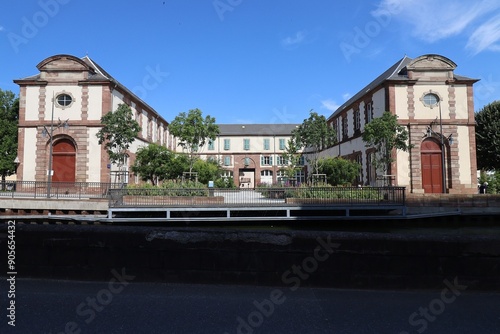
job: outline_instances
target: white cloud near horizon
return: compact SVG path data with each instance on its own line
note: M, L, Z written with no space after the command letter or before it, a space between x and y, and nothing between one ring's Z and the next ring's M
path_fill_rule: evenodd
M469 38L466 48L472 51L474 55L479 53L485 50L500 51L500 14L499 14L484 23L477 28L472 34Z
M352 96L350 93L349 93L344 93L342 96L345 102L346 101Z
M332 112L336 111L340 106L341 105L337 103L332 99L321 100L322 108L325 109L326 109Z
M466 47L473 49L477 53L489 48L497 49L496 43L500 38L494 33L498 33L498 17L491 19L482 25L477 21L488 14L497 13L500 8L500 1L496 0L465 1L461 2L455 0L381 0L376 10L371 13L375 17L380 17L390 15L390 20L394 19L413 26L412 36L431 43L468 32L472 29L475 30L469 38L469 42ZM487 36L492 32L494 32L493 36Z
M281 40L281 43L283 47L288 48L295 47L299 45L305 41L307 34L305 31L299 31L293 36L289 36Z

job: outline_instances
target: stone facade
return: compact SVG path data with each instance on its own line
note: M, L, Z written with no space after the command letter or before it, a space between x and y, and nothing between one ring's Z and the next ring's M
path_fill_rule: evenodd
M322 154L331 156L356 157L363 167L359 177L361 185L378 185L383 180L397 186L405 186L412 193L444 192L449 193L477 193L473 89L473 85L477 80L455 74L456 63L447 58L439 55L429 54L413 59L404 57L356 94L329 117L328 121L339 133L339 143ZM374 151L366 147L361 138L364 127L372 119L381 116L385 110L397 115L399 124L406 126L410 136L409 143L414 145L409 152L393 151L394 162L389 167L387 175L381 175L380 171L375 171L371 163ZM426 152L422 150L423 144L430 141L438 145L438 150ZM356 110L363 110L365 115L363 123L356 125Z
M20 86L19 140L18 155L20 162L18 169L17 179L21 181L47 181L49 166L52 162L53 181L85 182L138 181L128 170L135 158L135 153L138 148L151 142L171 147L173 139L168 132L168 123L154 109L117 81L89 57L78 58L70 55L55 55L44 60L37 65L39 73L33 76L13 81ZM122 102L130 106L137 120L143 128L130 148L128 164L124 173L118 173L115 166L111 165L107 154L98 141L96 135L101 125L101 117L117 108ZM54 153L50 159L51 143ZM148 124L150 129L144 129L144 124Z
M242 188L252 188L263 183L271 185L279 182L284 175L282 170L287 164L282 157L291 135L292 130L296 128L299 124L219 124L220 135L212 142L208 143L200 149L198 154L205 159L214 159L220 162L226 172L225 176L233 178L236 185ZM296 176L296 182L305 182L305 167Z

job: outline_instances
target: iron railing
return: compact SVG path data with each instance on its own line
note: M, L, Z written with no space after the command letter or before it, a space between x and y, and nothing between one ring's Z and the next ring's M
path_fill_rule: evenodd
M110 200L109 207L187 207L200 206L211 207L222 206L226 207L235 206L300 206L309 205L374 206L405 206L405 187L299 187L297 188L268 188L246 189L189 189L133 188L111 189L110 194Z
M109 207L185 207L260 206L287 206L322 205L377 206L405 206L405 187L271 187L251 189L222 189L206 188L202 189L134 188L129 188L122 183L80 182L9 181L0 182L0 198L71 199L109 199Z
M43 198L54 199L91 199L108 199L110 194L110 189L119 189L125 186L121 183L82 182L54 182L32 181L8 181L0 182L0 198L32 198L39 199Z

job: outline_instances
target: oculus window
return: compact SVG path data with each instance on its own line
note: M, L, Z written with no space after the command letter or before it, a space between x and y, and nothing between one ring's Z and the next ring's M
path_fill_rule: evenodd
M64 93L57 95L56 100L56 102L59 107L64 107L62 108L68 107L73 103L73 99L71 95Z
M421 100L425 106L432 108L438 105L440 100L440 99L438 95L433 93L426 93L421 99Z

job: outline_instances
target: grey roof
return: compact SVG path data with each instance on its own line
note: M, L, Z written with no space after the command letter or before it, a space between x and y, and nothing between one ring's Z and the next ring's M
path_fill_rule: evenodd
M299 126L299 124L218 124L220 132L220 135L227 136L274 136L272 135L281 136L287 136L291 135L292 130Z
M398 61L388 69L362 89L334 111L328 119L329 120L334 116L352 104L365 95L365 94L381 85L384 81L402 81L409 80L407 73L407 65L411 63L414 59L410 58L405 55L403 58ZM466 77L454 74L455 79L460 80L473 80L473 79Z
M366 86L348 100L337 109L328 119L330 119L336 114L340 112L347 107L363 96L368 92L374 89L385 81L390 79L395 80L393 79L401 80L407 78L405 68L405 67L413 60L405 55L402 59L397 62Z
M156 110L149 105L143 100L113 77L107 72L99 65L89 57L87 56L80 59L94 69L95 73L90 74L88 78L89 81L95 81L108 80L116 84L122 90L128 93L129 95L134 97L138 101L155 114L158 118L162 119L167 123L168 123L165 119L156 112Z
M165 119L156 112L156 110L149 105L143 100L113 77L107 72L99 65L89 57L86 56L79 59L91 68L92 72L90 72L88 77L88 81L107 81L113 83L123 91L129 94L142 104L153 113L160 119L168 123ZM26 77L15 81L36 81L40 80L41 75L39 72L38 74ZM65 54L60 56L66 56Z

